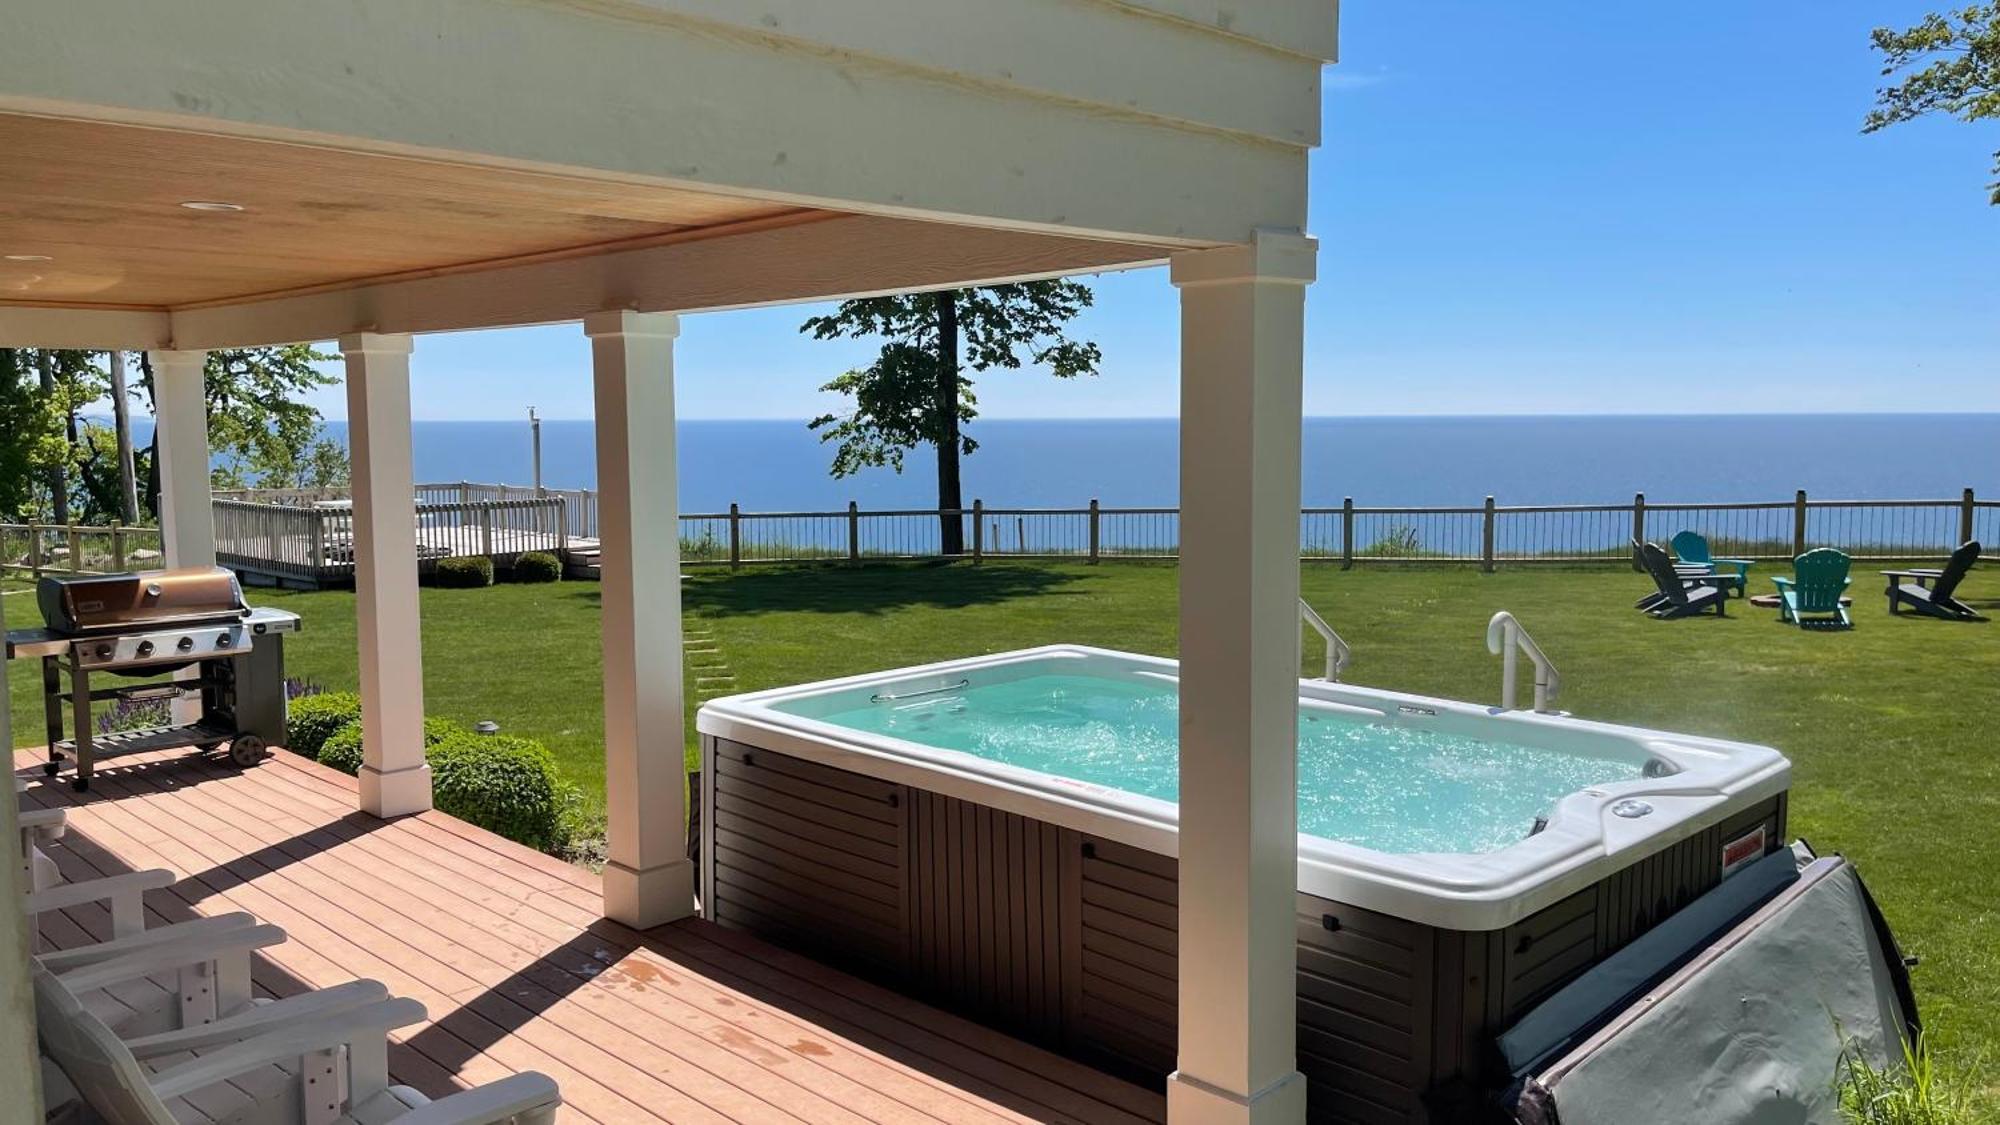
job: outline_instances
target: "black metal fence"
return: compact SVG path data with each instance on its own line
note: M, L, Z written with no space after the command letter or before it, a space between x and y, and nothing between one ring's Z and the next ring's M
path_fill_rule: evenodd
M1941 559L1968 538L2000 549L2000 501L1981 501L1967 488L1958 499L1818 500L1801 491L1786 501L1724 503L1660 503L1638 494L1629 504L1500 506L1493 497L1464 507L1362 506L1348 500L1339 507L1303 509L1299 533L1304 560L1342 564L1431 562L1479 565L1629 561L1632 539L1665 541L1684 528L1702 532L1717 555L1786 560L1814 546L1834 546L1859 559ZM962 548L953 557L1045 559L1174 558L1179 548L1179 513L1175 508L1107 508L1093 502L1077 508L989 508L977 501L968 509L848 510L824 512L747 512L734 505L726 512L681 515L682 561L694 565L946 557L943 529L955 521Z

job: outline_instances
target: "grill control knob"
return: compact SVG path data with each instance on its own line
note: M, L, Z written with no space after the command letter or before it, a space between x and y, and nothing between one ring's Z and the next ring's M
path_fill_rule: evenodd
M194 647L194 639L190 636L183 636L178 641L176 646L179 651L184 652L191 651Z
M217 637L216 646L219 649L226 649L232 646L232 640L229 634L225 633Z
M154 652L155 646L153 642L149 640L141 640L136 647L136 654L141 658L149 656Z
M96 649L96 656L100 659L109 659L112 655L113 650L111 645L107 643L100 643Z

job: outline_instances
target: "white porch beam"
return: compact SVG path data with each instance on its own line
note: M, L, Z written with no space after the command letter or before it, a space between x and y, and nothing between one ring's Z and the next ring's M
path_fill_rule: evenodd
M1306 151L1318 134L1319 74L1338 18L1335 0L1118 4L1023 0L1004 5L918 0L754 5L648 0L355 0L335 6L296 0L212 0L193 11L118 0L11 5L8 36L0 37L0 110L209 131L294 143L655 183L805 206L1195 246L1242 242L1258 224L1304 223ZM1247 7L1280 9L1278 17L1236 15ZM1285 50L1259 47L1272 39L1298 40ZM969 36L958 22L983 7Z
M140 310L44 306L0 300L0 339L10 346L60 349L148 351L172 346L170 314L164 310Z
M153 373L160 484L159 506L165 562L168 567L202 567L216 564L204 377L207 352L195 350L154 350L147 355Z
M409 367L412 342L408 336L363 333L340 337L339 346L345 360L351 461L357 629L364 756L359 776L361 810L390 818L432 808L431 776L424 754L422 672Z
M1248 245L1175 256L1171 272L1182 302L1180 650L1179 1034L1177 1068L1169 1083L1169 1118L1173 1125L1287 1125L1304 1121L1306 1088L1295 1061L1296 736L1300 640L1297 620L1304 293L1315 272L1315 242L1299 234L1262 232Z
M682 313L1032 279L1160 263L1166 252L1155 247L859 216L747 223L742 228L671 236L645 247L591 255L557 254L474 270L428 272L421 276L174 311L173 333L183 346L237 347L331 338L353 331L420 332L573 321L606 307Z
M693 914L694 870L685 853L686 795L682 632L672 344L680 328L676 314L599 311L583 319L593 353L600 548L608 856L603 875L605 916L642 930Z

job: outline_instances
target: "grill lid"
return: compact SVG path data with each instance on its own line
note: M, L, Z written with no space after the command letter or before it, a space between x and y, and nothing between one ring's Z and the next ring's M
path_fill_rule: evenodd
M85 635L178 625L237 621L249 614L236 575L224 567L161 570L123 574L43 577L38 584L38 602L48 628L62 634Z

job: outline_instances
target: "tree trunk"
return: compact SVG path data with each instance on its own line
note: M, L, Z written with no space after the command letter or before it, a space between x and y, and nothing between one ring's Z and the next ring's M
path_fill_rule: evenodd
M47 469L46 484L51 494L51 509L53 523L68 524L70 517L66 465L58 462ZM53 356L46 350L42 350L38 357L40 388L45 401L53 402L56 394L56 385ZM74 415L70 414L68 437L72 448L74 443Z
M940 430L937 441L938 503L940 510L941 553L949 557L964 553L962 497L960 478L959 381L959 336L955 290L936 293L938 333L937 406L940 418Z
M143 491L143 501L149 517L157 523L158 519L159 475L159 429L157 421L157 397L149 355L141 351L139 358L142 386L148 396L148 408L156 417L150 438Z
M108 363L115 428L117 459L120 488L120 520L128 527L138 522L137 490L134 467L134 455L123 351L112 350L109 354Z

